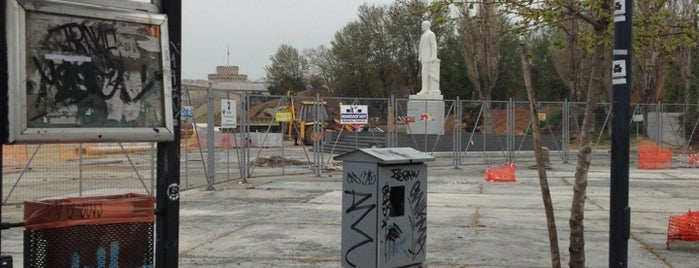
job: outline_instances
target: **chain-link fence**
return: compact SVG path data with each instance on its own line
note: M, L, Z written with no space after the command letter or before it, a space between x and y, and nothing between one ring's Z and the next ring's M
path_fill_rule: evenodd
M507 101L437 100L383 98L342 98L315 96L276 96L233 93L210 91L192 94L212 100L198 103L189 101L183 104L196 107L193 119L184 119L182 123L181 158L181 184L183 189L195 187L214 187L216 183L236 180L242 182L255 177L300 174L318 175L341 168L332 157L359 148L382 147L412 147L436 156L438 160L430 164L458 168L463 165L499 166L508 163L533 162L532 124L538 124L542 131L542 144L550 151L550 161L569 162L577 152L585 103L557 102L538 102L538 113L533 121L528 102ZM3 203L18 203L25 200L42 198L130 192L153 193L156 143L110 143L106 144L70 144L6 145L3 150ZM699 108L695 105L655 104L633 104L630 119L630 164L636 166L641 142L649 142L669 153L672 167L696 167L699 163L696 146ZM608 158L611 142L611 103L600 103L595 110L592 137L594 156ZM220 115L208 116L209 111L219 115L221 98L234 98L238 103L236 128L220 128ZM341 124L341 105L367 107L365 124Z

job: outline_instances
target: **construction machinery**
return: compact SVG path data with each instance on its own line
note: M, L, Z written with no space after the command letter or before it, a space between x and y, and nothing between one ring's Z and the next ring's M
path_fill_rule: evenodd
M293 98L290 98L288 106L294 108L290 108L291 114L291 121L288 126L287 133L288 137L294 139L296 145L299 139L306 145L311 145L315 141L322 141L323 138L327 129L332 129L331 126L332 121L327 110L327 102L318 100L309 101L307 100L302 100L295 103Z

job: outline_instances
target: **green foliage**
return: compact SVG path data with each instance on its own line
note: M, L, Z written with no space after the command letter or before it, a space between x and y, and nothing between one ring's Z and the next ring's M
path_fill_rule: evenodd
M452 34L447 38L445 46L438 52L442 60L441 63L441 74L440 87L443 95L448 99L454 99L458 96L463 100L479 99L478 94L473 88L466 75L464 59L461 55L460 48L461 46L459 37Z
M532 37L529 42L530 46L532 81L533 86L536 91L536 99L540 101L558 101L570 98L568 87L563 80L558 74L554 65L555 60L551 52L550 48L553 44L550 35L544 34L539 34Z
M270 57L272 64L265 67L267 75L267 81L269 84L269 90L272 95L282 95L288 90L297 91L306 90L307 81L306 78L308 70L308 62L303 56L299 54L298 50L289 45L284 44L280 46L275 55Z
M335 38L331 41L333 57L336 59L335 76L333 87L337 95L352 97L379 97L384 98L393 95L400 97L404 97L419 90L420 85L419 76L420 66L418 60L417 49L418 41L422 32L420 28L421 21L429 17L427 5L422 1L399 1L390 6L375 6L363 5L358 11L358 20L351 22L336 33ZM442 20L433 20L432 30L436 35L440 46L439 53L444 53L444 48L448 42L450 31L450 22ZM448 64L458 64L458 62L452 62L439 55ZM449 70L445 66L443 61L442 69ZM442 17L436 15L432 17Z
M498 74L496 82L492 92L492 100L507 100L511 98L515 100L526 100L527 96L524 83L522 76L522 68L520 56L520 39L512 32L513 24L503 14L500 23L500 29L502 29L500 36L500 45L499 49L500 57L498 64Z

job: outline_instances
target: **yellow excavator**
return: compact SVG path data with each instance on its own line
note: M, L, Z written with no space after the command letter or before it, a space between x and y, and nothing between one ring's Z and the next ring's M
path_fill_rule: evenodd
M327 102L320 100L304 100L296 101L292 92L288 90L287 95L288 99L286 107L286 111L290 112L291 116L287 131L287 135L290 139L294 139L297 146L300 139L304 145L312 145L314 141L320 141L324 138L325 132L330 126L332 122L327 109Z

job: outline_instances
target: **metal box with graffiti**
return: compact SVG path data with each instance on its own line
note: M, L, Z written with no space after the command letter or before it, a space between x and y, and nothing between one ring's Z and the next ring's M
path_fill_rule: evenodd
M335 160L343 160L342 234L341 257L343 267L401 267L409 265L419 264L425 261L426 251L427 216L427 168L426 161L433 161L434 157L411 148L371 148L369 149L360 149L337 156Z
M173 76L171 75L167 20L165 15L117 8L95 4L73 3L66 1L11 0L3 2L7 9L6 23L8 30L8 119L9 133L6 143L154 141L170 141L174 139Z

